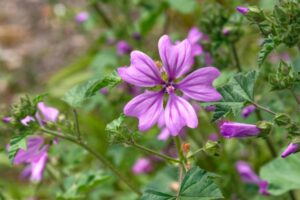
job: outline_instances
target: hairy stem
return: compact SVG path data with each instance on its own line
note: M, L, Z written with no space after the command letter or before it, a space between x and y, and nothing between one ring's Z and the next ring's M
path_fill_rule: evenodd
M140 145L136 143L134 143L131 145L143 151L152 155L155 155L159 157L164 159L169 162L181 163L180 160L178 160L168 156L155 151L148 148Z
M296 101L299 106L300 104L300 99L299 98L293 89L290 89L291 94L292 94Z
M269 113L273 115L276 115L276 113L269 109L258 104L254 102L251 103L257 107L257 108L261 110ZM258 112L260 111L255 111Z
M76 132L78 140L81 140L81 135L79 126L78 115L76 109L73 109L74 118L75 120L75 124Z
M76 144L82 147L96 158L104 165L108 168L118 177L134 192L138 195L141 196L142 194L136 186L131 182L129 178L128 178L116 169L105 157L100 154L99 154L84 143L81 141L79 141L75 138L71 136L61 134L60 132L55 131L44 128L41 128L42 131L51 135L57 137L67 140Z

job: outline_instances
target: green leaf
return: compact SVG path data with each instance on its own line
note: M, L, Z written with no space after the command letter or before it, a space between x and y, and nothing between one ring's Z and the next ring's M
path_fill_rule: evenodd
M270 38L265 39L261 46L261 48L258 54L258 66L260 67L263 63L266 58L273 50L278 45L278 41L273 37L268 37Z
M63 100L73 107L79 107L86 101L90 98L97 94L101 88L107 87L111 88L121 82L121 78L118 76L116 72L114 72L109 75L105 77L102 79L96 79L90 80L82 84L78 85L77 85L72 88L64 95Z
M188 14L194 11L197 6L197 4L195 0L167 0L169 4L171 7L179 12L183 13L184 14Z
M300 188L300 172L299 168L300 164L300 154L298 153L299 154L294 154L289 156L289 157L284 158L279 157L275 159L263 166L260 170L260 177L264 180L268 181L269 185L268 191L273 195L280 195L291 190Z
M16 154L20 148L24 149L25 150L27 149L26 144L27 144L26 141L27 134L23 134L19 135L16 135L11 138L9 145L8 156L11 162L13 162L14 158L15 158Z
M191 199L198 200L203 200L218 199L223 198L223 196L217 185L213 182L211 175L208 172L197 167L193 167L192 169L188 171L182 182L180 189L180 196L182 200L193 200Z
M85 199L84 197L93 189L100 184L104 182L109 179L109 176L104 174L102 171L88 171L90 172L77 174L67 178L66 179L64 183L64 187L66 188L66 192L63 193L58 195L57 199L63 200L78 199Z
M194 167L188 171L183 180L179 190L179 194L176 194L176 192L169 189L171 184L175 182L175 179L172 168L169 168L169 171L163 169L163 174L160 173L159 174L148 188L143 195L142 200L148 200L152 199L159 200L173 200L177 199L184 200L204 200L219 199L223 198L222 194L217 185L214 183L213 178L214 176L206 171L201 169L198 167ZM165 178L160 177L162 174Z
M213 117L213 121L215 121L225 116L229 113L231 112L235 115L239 114L240 111L244 105L244 103L248 101L249 102L253 101L254 97L254 88L256 80L258 75L256 71L253 71L255 70L247 72L239 73L232 78L228 83L218 89L223 98L220 102L212 103L212 105L216 105L216 109L214 114Z

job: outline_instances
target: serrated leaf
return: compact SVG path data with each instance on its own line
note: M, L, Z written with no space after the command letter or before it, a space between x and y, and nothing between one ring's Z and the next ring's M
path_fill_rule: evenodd
M300 187L300 172L299 168L300 164L300 154L298 153L299 154L294 154L287 157L283 159L283 158L279 157L275 159L263 166L260 170L260 177L264 180L268 181L269 185L268 190L272 195L280 195L288 191L295 189L299 189Z
M98 93L101 88L107 87L111 88L121 82L121 78L119 76L118 77L116 72L114 72L109 75L105 77L102 79L96 79L90 80L82 84L78 85L77 85L72 88L64 95L63 100L73 107L79 107L86 101L90 98Z
M183 180L180 188L180 192L179 193L182 200L193 200L191 199L203 200L218 199L223 198L223 196L220 190L217 185L213 182L212 178L208 172L197 167L194 167L188 171Z
M258 54L258 66L260 67L263 63L264 61L267 57L273 50L278 45L278 41L273 38L274 37L270 37L266 39L265 39L261 46L260 50Z
M184 200L204 200L219 199L223 198L222 194L217 185L214 183L213 178L214 176L204 170L197 167L194 167L188 171L183 180L179 190L179 194L176 194L175 191L170 190L170 185L176 181L175 176L169 173L175 170L172 168L165 168L170 169L169 171L163 170L162 173L159 173L150 186L143 194L142 200L148 200L152 199L161 200L173 200L177 199ZM165 180L159 177L165 174L169 174Z
M212 105L216 105L216 109L213 117L213 121L215 121L226 115L231 112L235 115L239 113L243 106L245 102L249 102L253 101L254 97L254 88L257 77L257 72L253 70L254 71L239 73L232 78L228 83L218 89L218 90L222 96L223 97L220 102L212 103Z
M22 134L20 135L16 135L12 137L9 144L10 146L9 145L8 156L10 161L13 162L14 158L15 158L16 154L20 148L24 149L25 151L27 148L26 144L27 144L26 140L27 134Z
M65 181L64 186L67 190L63 193L58 195L56 199L64 200L77 199L85 199L85 197L89 192L90 191L100 184L109 179L109 176L104 174L102 171L88 171L90 172L77 174L67 178Z

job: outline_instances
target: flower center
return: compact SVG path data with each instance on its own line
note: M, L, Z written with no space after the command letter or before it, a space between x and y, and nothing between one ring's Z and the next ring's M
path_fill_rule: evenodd
M165 91L169 94L174 93L175 92L175 88L172 83L166 83L165 87Z

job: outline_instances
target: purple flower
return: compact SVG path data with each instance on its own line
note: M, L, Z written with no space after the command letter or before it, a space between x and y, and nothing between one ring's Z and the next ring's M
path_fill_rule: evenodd
M250 165L246 162L242 161L238 161L236 164L236 169L240 175L241 178L243 182L252 184L256 184L259 188L259 193L263 195L267 195L269 194L267 190L268 186L268 182L266 181L261 180L257 175L252 169Z
M29 126L29 123L33 121L35 121L35 119L31 116L27 116L21 120L21 123L25 126Z
M46 106L44 102L39 102L37 106L39 111L38 113L42 114L42 117L44 121L56 122L58 118L59 114L59 113L58 109L54 108L55 107L50 107Z
M244 15L248 13L249 12L249 8L241 6L238 6L236 9L237 11Z
M124 107L124 113L128 116L138 117L139 121L139 131L145 131L149 129L158 122L159 117L163 115L166 126L173 136L177 135L184 126L192 128L196 128L198 124L198 120L195 110L189 102L176 94L177 89L190 98L199 101L217 101L221 99L221 96L213 86L212 83L221 73L215 67L205 67L197 70L190 74L186 77L179 81L176 80L188 72L191 67L190 60L192 54L191 50L192 48L190 43L187 39L175 45L172 44L169 36L165 35L159 39L159 51L163 66L162 68L168 77L165 79L161 72L153 60L145 54L139 51L133 51L131 54L131 65L128 67L122 67L118 69L118 73L123 80L131 84L141 87L153 87L157 85L158 91L146 91L133 99ZM168 95L168 99L165 109L163 105L164 94Z
M150 159L148 158L142 158L138 159L135 163L132 168L132 172L135 174L149 173L150 172L153 170L153 167Z
M117 45L117 53L118 55L122 55L129 54L132 50L132 48L126 41L122 40L118 42Z
M230 122L224 121L226 122L221 122L219 126L220 130L220 133L226 138L232 138L234 137L239 138L243 137L256 136L260 133L260 129L255 125L243 123L234 122Z
M79 23L82 23L86 21L89 17L89 13L84 11L80 12L75 16L75 21Z
M191 45L192 50L191 48L192 55L193 57L199 55L201 55L203 53L203 49L199 42L200 40L201 39L202 39L204 34L202 32L201 33L197 27L192 27L189 32L187 38L189 41Z
M222 32L224 36L228 36L230 33L230 29L225 27L224 27L222 31Z
M299 149L299 145L296 143L290 143L288 146L281 155L282 158L284 158L298 151Z
M245 107L244 107L242 111L242 117L245 118L246 118L256 110L256 106L254 105L250 105Z
M48 151L49 145L44 145L44 138L37 136L39 137L31 137L27 139L27 148L26 150L20 149L17 153L14 159L13 163L16 165L23 164L27 164L27 166L22 173L22 177L27 178L34 182L39 182L42 178L48 158Z
M3 117L2 120L3 123L10 123L12 119L11 117Z

